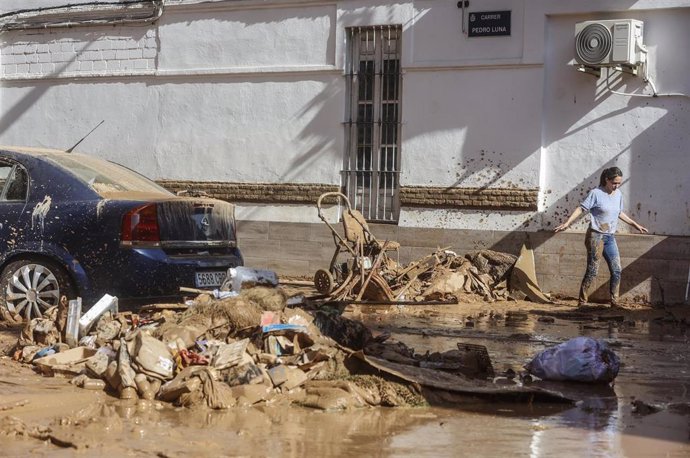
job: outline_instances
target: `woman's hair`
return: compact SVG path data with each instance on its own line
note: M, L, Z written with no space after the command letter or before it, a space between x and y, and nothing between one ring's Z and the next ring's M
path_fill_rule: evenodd
M603 170L600 177L600 181L599 186L605 186L607 180L611 180L617 177L622 177L623 175L621 170L617 167L611 167Z

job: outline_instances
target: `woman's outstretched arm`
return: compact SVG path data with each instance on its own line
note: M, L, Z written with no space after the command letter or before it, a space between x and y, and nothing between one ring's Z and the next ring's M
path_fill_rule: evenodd
M631 218L628 215L621 211L619 215L619 218L623 221L632 226L636 228L639 232L644 233L648 233L648 229L642 226Z
M566 222L558 226L554 229L555 232L559 232L566 229L568 227L583 213L583 210L579 205L572 213L568 219L567 218Z

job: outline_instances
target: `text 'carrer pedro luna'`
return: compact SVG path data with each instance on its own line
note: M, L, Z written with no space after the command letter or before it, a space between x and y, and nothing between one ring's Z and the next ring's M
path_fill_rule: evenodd
M497 33L501 32L503 33L507 33L507 26L498 24L489 26L485 25L477 26L472 26L471 29L472 34L476 34ZM502 13L494 12L492 13L471 14L469 18L470 23L477 21L477 15L482 22L487 21L500 21Z

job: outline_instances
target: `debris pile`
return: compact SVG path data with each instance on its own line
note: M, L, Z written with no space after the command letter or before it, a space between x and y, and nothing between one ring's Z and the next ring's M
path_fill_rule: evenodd
M519 258L511 254L487 250L474 251L462 256L448 249L440 249L403 267L387 256L384 251L380 251L373 263L368 260L356 260L341 264L334 278L343 278L342 283L328 291L322 288L319 279L325 275L323 270L317 272L314 283L321 292L327 294L329 299L338 301L363 299L372 301L391 302L455 301L459 299L479 296L487 301L506 300L512 297L509 288L509 281L513 266ZM361 267L371 265L371 268Z
M478 295L487 301L503 300L514 297L510 294L515 293L518 299L528 298L540 302L550 302L537 286L533 253L524 246L519 258L510 254L487 250L473 251L462 257L447 248L440 249L403 267L388 255L389 252L399 252L400 244L394 241L380 241L374 236L361 212L352 208L349 199L339 191L322 194L317 202L318 215L331 231L336 246L328 269L319 269L314 276L314 286L329 301L407 302L453 302L468 295ZM344 205L341 217L342 231L338 231L327 219L323 211L322 204L326 200L336 200Z
M75 301L50 309L41 317L28 322L13 354L15 359L32 364L45 375L71 377L71 383L86 389L107 390L124 399L158 400L180 406L204 405L215 410L282 399L302 405L325 409L371 406L406 406L424 404L432 392L452 392L463 395L488 395L495 394L563 401L563 396L530 386L493 384L491 362L484 347L462 344L450 352L419 355L402 343L388 341L388 335L375 337L361 323L343 318L335 309L323 308L311 312L288 305L288 297L281 287L257 287L243 289L235 296L218 299L212 294L201 294L187 305L178 304L146 306L138 313L117 311L117 298L106 296L79 319L80 327L70 338L78 342L72 349L66 341L68 331L62 311L68 307L71 320Z
M439 250L424 258L411 263L400 271L393 279L401 285L396 288L406 288L405 294L417 301L426 300L456 300L464 294L476 294L488 301L508 299L508 292L507 275L517 258L513 255L487 250L476 251L467 254L463 257L450 250Z

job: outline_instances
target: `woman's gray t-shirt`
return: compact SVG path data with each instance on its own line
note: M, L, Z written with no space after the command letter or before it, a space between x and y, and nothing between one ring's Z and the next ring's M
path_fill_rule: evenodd
M580 205L582 209L590 213L591 217L590 225L592 229L598 232L612 234L616 232L618 218L622 209L622 194L619 189L609 195L602 187L598 187L591 190L585 199Z

